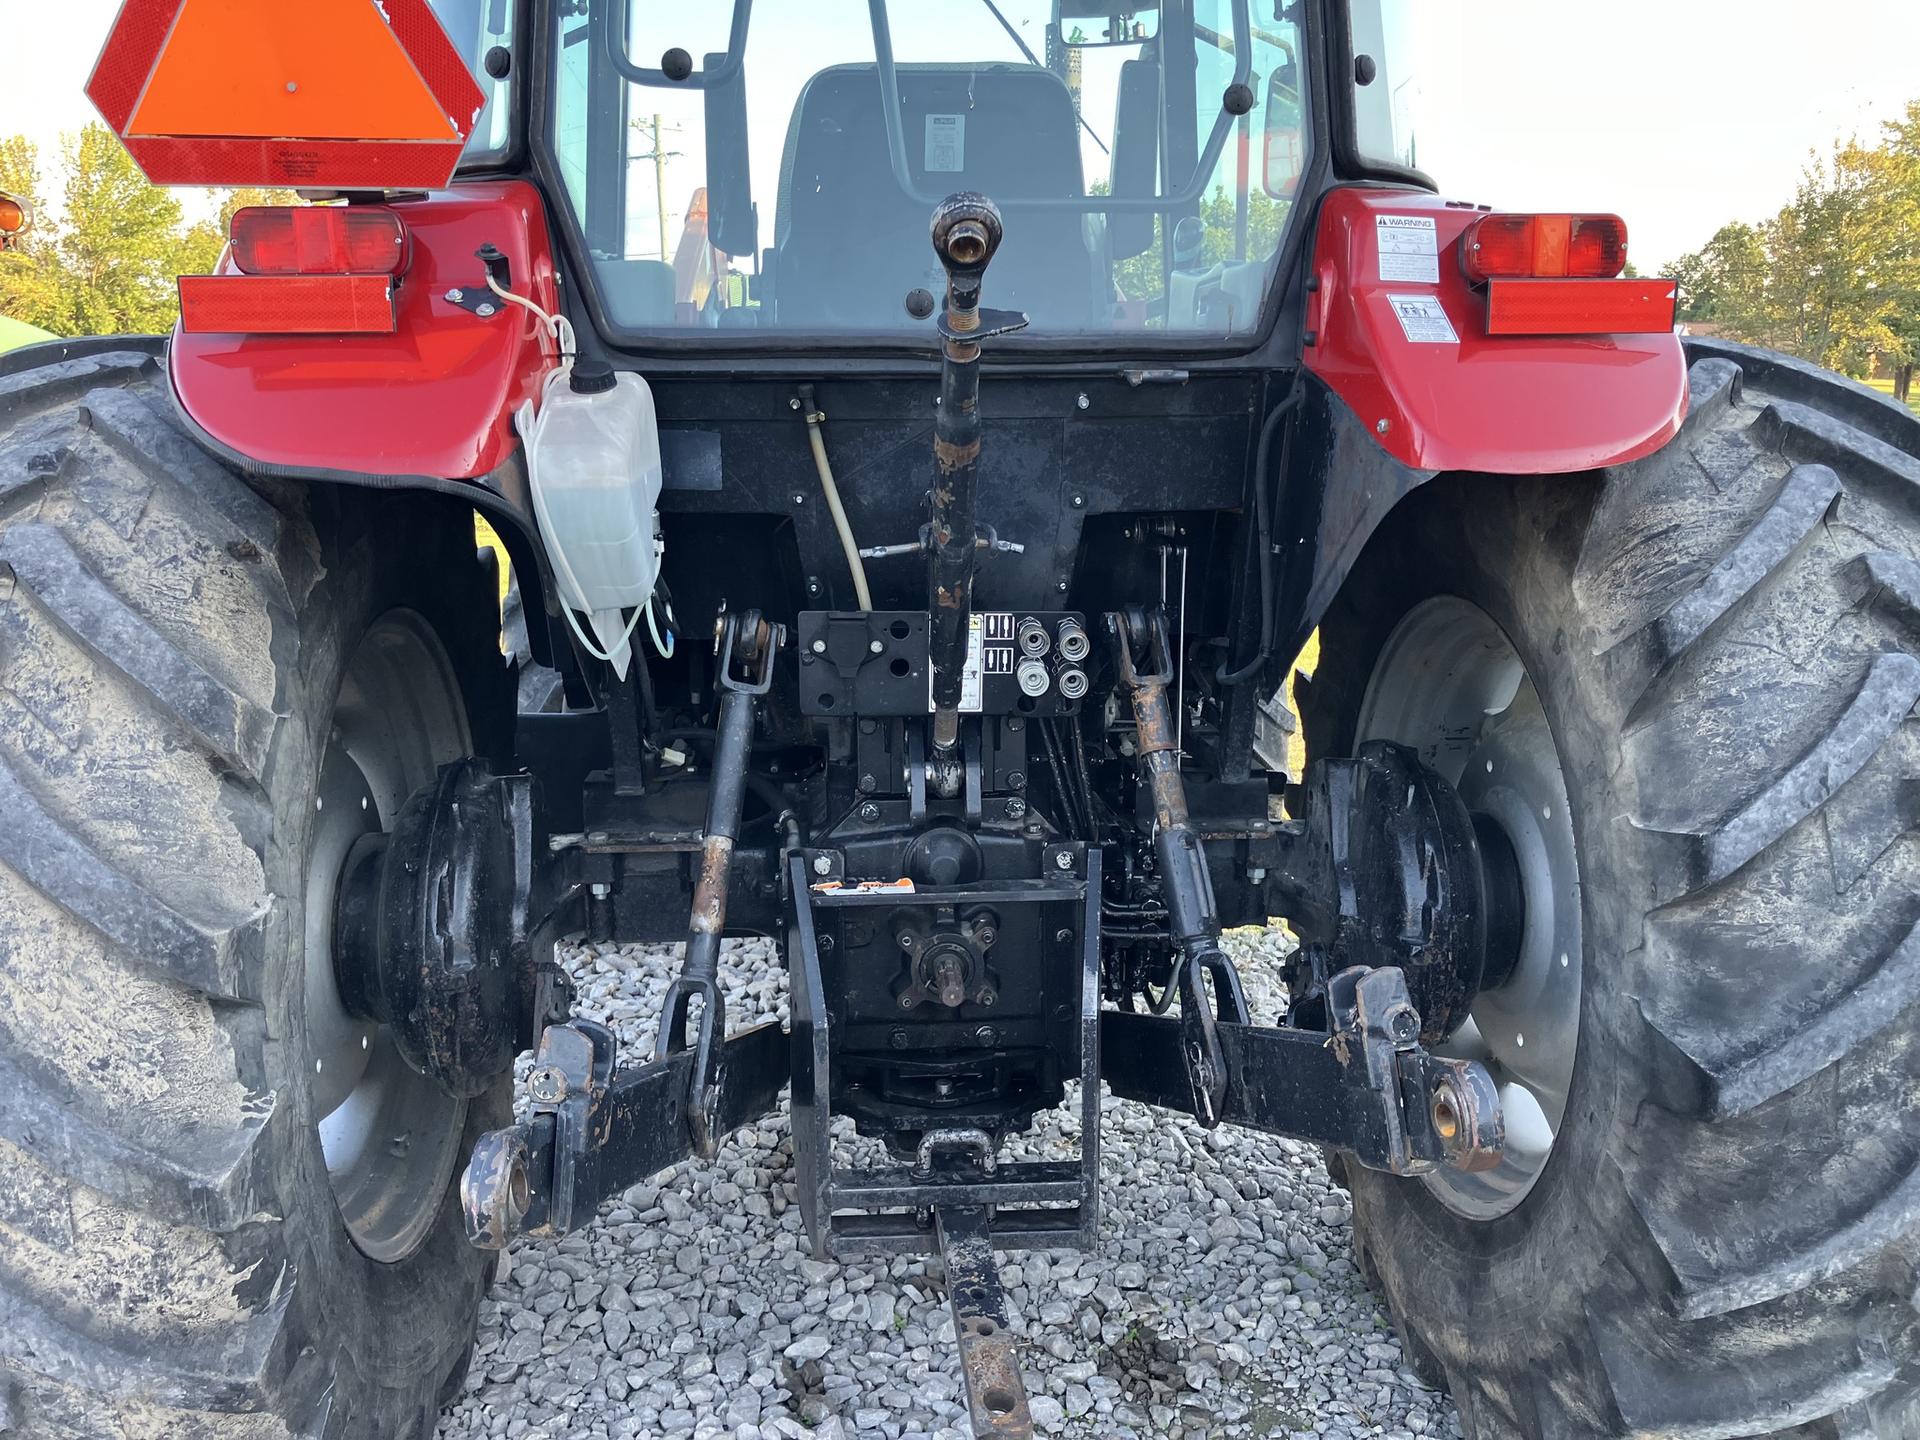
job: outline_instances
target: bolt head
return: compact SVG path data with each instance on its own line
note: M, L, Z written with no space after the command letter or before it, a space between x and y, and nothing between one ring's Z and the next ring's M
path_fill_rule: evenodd
M1064 850L1056 852L1053 863L1056 869L1063 871L1069 871L1073 868L1074 860L1071 852Z
M833 868L833 862L831 856L824 854L820 854L815 856L812 862L812 870L817 875L824 876L831 875Z
M907 1048L908 1038L906 1031L902 1029L895 1029L890 1033L889 1042L892 1049L901 1050ZM903 996L903 1001L907 998Z
M1082 392L1076 396L1076 407L1080 410L1084 411L1090 408L1090 401L1089 397L1086 393Z
M870 801L860 805L857 813L862 822L871 823L877 822L880 817L880 809L877 804Z
M496 311L496 306L491 303L483 302L476 307L476 313L483 318L491 317Z
M791 497L792 502L796 507L804 505L806 496L802 492L794 492Z
M1006 803L1005 812L1008 819L1017 821L1023 818L1027 812L1027 807L1025 802L1017 797L1009 799Z
M1391 429L1391 423L1389 419L1382 417L1376 423L1376 429L1377 433L1384 435Z
M871 774L862 774L858 781L858 789L863 792L870 792L877 789L877 778Z
M464 291L459 288L452 288L447 291L445 297L447 301L457 304L464 300Z
M1086 502L1083 494L1075 493L1070 496L1070 504L1074 509L1084 508Z
M1055 588L1056 592L1062 594L1066 594L1069 588L1069 584L1067 580L1063 578L1056 583Z
M816 639L811 644L810 648L814 653L819 654L825 653L827 649L827 645L824 639Z
M882 641L875 639L870 641L869 648L870 653L877 655L884 652L885 647Z
M975 1033L975 1039L981 1046L990 1046L995 1043L997 1036L993 1027L986 1025L978 1027Z

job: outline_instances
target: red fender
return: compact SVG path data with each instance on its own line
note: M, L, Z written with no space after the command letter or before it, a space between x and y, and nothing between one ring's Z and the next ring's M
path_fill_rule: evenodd
M511 417L555 363L553 346L529 311L504 302L487 318L446 299L448 291L485 292L485 270L475 251L490 243L508 257L512 288L552 314L559 305L545 211L536 188L520 180L460 184L450 190L392 202L411 236L411 259L397 287L398 327L392 334L338 336L174 334L168 352L175 394L188 417L218 443L260 465L365 475L468 479L484 476L502 464L517 444Z
M1326 195L1318 217L1303 362L1342 399L1387 453L1409 467L1433 472L1459 470L1514 474L1575 472L1630 461L1659 449L1674 436L1687 410L1687 372L1681 344L1673 333L1574 337L1489 337L1485 331L1485 299L1469 286L1458 262L1458 236L1484 211L1418 191L1384 188L1340 188ZM1437 326L1420 319L1437 301L1448 323ZM1423 269L1426 235L1432 233L1433 266ZM1402 323L1401 309L1412 309L1410 326Z

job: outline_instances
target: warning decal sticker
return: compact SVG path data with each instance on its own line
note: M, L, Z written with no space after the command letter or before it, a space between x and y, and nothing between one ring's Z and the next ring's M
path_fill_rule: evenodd
M1408 341L1418 343L1458 344L1458 338L1438 297L1434 295L1388 295L1388 299Z
M1380 281L1438 284L1437 235L1434 217L1380 214L1376 218Z

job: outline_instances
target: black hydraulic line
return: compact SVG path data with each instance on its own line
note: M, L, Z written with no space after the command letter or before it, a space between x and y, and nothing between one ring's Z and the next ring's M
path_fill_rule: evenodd
M1216 671L1216 682L1227 685L1239 684L1259 673L1271 656L1275 620L1274 565L1272 538L1273 507L1267 469L1272 440L1282 419L1297 409L1303 398L1297 369L1288 392L1263 421L1257 444L1253 474L1256 510L1256 536L1261 598L1261 638L1254 655L1243 665L1229 672L1224 659ZM1281 461L1282 473L1290 452L1290 446L1283 446Z

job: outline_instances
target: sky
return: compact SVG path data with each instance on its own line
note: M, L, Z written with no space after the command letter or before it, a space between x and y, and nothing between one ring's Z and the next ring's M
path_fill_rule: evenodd
M1422 162L1450 197L1514 209L1607 210L1627 218L1635 262L1648 273L1704 242L1724 221L1767 216L1788 198L1810 153L1849 133L1869 139L1920 90L1920 9L1909 0L1711 0L1618 0L1599 6L1559 0L1407 0L1418 8L1429 51L1422 59ZM61 135L94 117L81 89L116 10L118 0L0 0L0 135L24 132L53 154ZM978 10L980 34L1002 40L972 0L938 0L953 15ZM719 7L701 0L683 0L669 12L681 16ZM936 0L910 0L901 13L930 14ZM899 59L922 58L903 42ZM803 76L780 76L793 89Z

